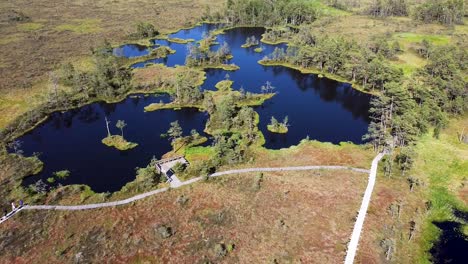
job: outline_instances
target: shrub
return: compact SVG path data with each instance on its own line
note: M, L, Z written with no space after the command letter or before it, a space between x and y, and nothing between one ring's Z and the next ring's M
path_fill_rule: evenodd
M60 179L64 179L70 176L71 172L68 170L61 170L63 171L58 171L53 173L55 177Z
M159 227L158 226L157 231L162 238L165 239L171 237L173 234L171 227L168 227L164 225Z
M259 190L261 186L261 182L263 181L263 173L260 173L256 175L254 180L253 187L252 187L255 191Z
M172 169L173 169L176 174L180 174L185 172L187 167L188 166L184 163L177 162L179 163L176 163Z
M176 201L179 205L184 205L188 202L189 198L184 195L180 195L180 197L179 195Z
M27 22L31 21L31 18L20 11L16 11L12 10L10 14L8 14L8 19L9 21L18 22Z
M153 24L146 22L141 22L137 24L136 29L135 37L144 38L154 37L155 36L159 34L159 33L155 28Z
M214 249L215 253L216 256L219 257L225 257L227 255L228 251L226 247L223 243L219 243L217 244L216 244Z

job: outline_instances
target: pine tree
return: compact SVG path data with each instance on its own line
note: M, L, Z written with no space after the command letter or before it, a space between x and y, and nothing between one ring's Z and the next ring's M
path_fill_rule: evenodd
M183 132L181 127L180 126L178 121L177 120L175 121L170 123L170 127L168 131L167 130L167 134L173 143L176 139L177 139L181 137Z
M116 124L116 127L120 129L121 131L121 136L124 137L124 135L123 131L124 127L128 126L127 125L124 120L118 120Z

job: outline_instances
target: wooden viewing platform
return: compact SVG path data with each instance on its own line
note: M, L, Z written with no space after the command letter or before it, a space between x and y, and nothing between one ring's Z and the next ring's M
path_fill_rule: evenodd
M169 182L173 185L178 185L181 183L179 179L177 177L172 169L177 163L186 164L188 165L189 163L185 158L184 156L176 156L178 157L174 157L160 160L156 161L155 167L158 172L164 174Z

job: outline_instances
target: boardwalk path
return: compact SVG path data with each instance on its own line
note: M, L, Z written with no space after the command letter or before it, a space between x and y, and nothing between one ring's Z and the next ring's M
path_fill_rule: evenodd
M353 264L354 260L357 250L360 236L371 197L372 192L375 184L378 165L379 161L384 157L385 153L380 153L374 158L369 175L368 185L366 189L357 219L355 223L353 231L350 242L348 246L347 254L345 260L345 264Z
M374 159L370 170L341 166L310 166L288 167L266 168L252 168L232 170L212 174L208 177L218 177L231 174L236 174L256 172L271 172L294 171L319 170L349 170L364 173L369 173L369 179L368 183L354 228L348 248L345 260L345 264L353 264L357 249L360 236L371 197L372 192L375 184L378 165L379 162L386 153L379 153ZM48 205L26 205L21 208L21 210L63 210L67 211L95 209L99 208L112 207L128 204L156 194L168 191L170 188L162 188L148 192L123 200L103 203L72 206ZM198 177L184 182L176 181L171 184L171 188L178 188L187 185L194 183L203 179L202 177ZM0 223L6 221L20 211L20 209L1 221Z
M123 200L118 201L94 204L70 206L52 205L28 205L24 206L24 210L65 210L65 211L94 209L107 207L111 207L128 204L165 191L169 190L169 188L163 188L148 192ZM231 170L212 174L210 177L218 177L231 174L235 174L255 172L270 172L293 171L320 170L320 169L331 170L350 170L363 173L369 173L369 170L342 166L300 166L298 167L289 167L267 168L254 168ZM202 177L198 177L184 182L178 182L171 185L171 188L178 188L202 180Z

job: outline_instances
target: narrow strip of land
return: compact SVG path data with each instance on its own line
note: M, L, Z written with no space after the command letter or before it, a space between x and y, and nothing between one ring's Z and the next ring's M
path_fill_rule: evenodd
M123 200L103 203L71 206L57 205L25 205L23 210L62 210L66 211L95 209L100 208L111 207L128 204L165 191L169 190L169 188L163 188L148 192ZM252 168L232 170L221 172L219 172L209 175L209 177L218 177L231 174L236 174L254 172L270 172L293 171L316 170L350 170L363 173L369 173L369 170L342 166L300 166L298 167L288 167L266 168ZM171 185L171 188L177 188L194 183L203 179L203 177L199 177L183 182L178 182Z
M368 185L367 186L363 199L356 222L355 223L353 231L350 242L348 246L347 254L345 260L345 264L353 264L355 256L357 251L360 234L361 233L367 211L370 201L372 192L375 184L378 165L379 162L386 153L380 153L374 158L369 175Z

